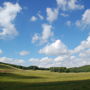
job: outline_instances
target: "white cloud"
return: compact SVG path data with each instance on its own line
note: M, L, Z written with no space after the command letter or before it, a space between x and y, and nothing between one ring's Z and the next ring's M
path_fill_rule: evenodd
M63 10L70 10L83 9L84 7L84 5L79 4L79 1L78 3L79 0L56 0L59 8Z
M64 60L69 56L66 55L62 55L64 56L59 56L55 58L55 62L60 62Z
M69 51L65 45L63 45L65 44L60 41L62 40L57 40L51 44L46 46L42 49L41 48L39 52L40 54L51 55L52 56L53 55L54 56L59 55L68 54L69 52Z
M52 31L52 27L53 29L52 25L47 24L43 24L42 27L43 29L41 38L41 42L47 42L49 38L53 36L54 33Z
M52 58L44 57L42 58L32 58L28 60L31 64L32 62L32 65L36 65L40 67L48 67L48 66L52 61L53 63L53 59Z
M24 51L24 50L20 52L19 51L19 55L24 56L29 55L31 53L28 51Z
M13 4L9 2L5 2L3 5L3 7L0 7L0 28L1 28L0 32L1 30L0 35L0 39L3 39L12 38L17 35L18 35L18 33L16 29L14 24L13 23L13 22L17 15L21 10L22 9L18 3L14 4Z
M44 18L39 11L38 14L37 14L40 19L43 20L44 20Z
M51 22L55 21L58 17L58 13L59 13L58 9L47 8L46 10L47 14L47 19L50 23Z
M3 52L0 48L0 54L4 53Z
M71 21L67 21L66 24L67 26L71 26L72 24L72 22Z
M61 13L60 15L64 17L68 17L69 15L65 13Z
M40 37L39 36L36 32L32 38L32 43L34 43L39 40Z
M75 48L71 50L68 49L66 45L62 42L60 41L62 40L57 40L54 42L46 46L42 49L41 48L39 52L42 54L53 56L57 55L55 56L57 57L48 57L36 58L32 58L28 60L30 63L30 65L36 65L42 67L56 67L54 66L59 67L78 67L84 65L89 65L90 63L90 36L88 36L88 38L80 43L80 45L79 45ZM0 62L2 62L14 64L20 64L24 65L25 64L24 60L20 59L9 58L5 57L0 57Z
M82 56L80 56L76 57L78 56L68 55L58 56L54 58L44 57L40 59L41 58L37 58L29 59L29 62L33 64L31 65L36 65L42 67L77 67L85 65L90 65L90 55L89 57L90 53L90 49L89 51L85 51L88 52L88 55L84 53L86 55ZM78 53L78 55L79 55L79 54Z
M81 44L77 46L73 51L75 53L77 53L89 48L90 48L90 36L88 36L88 38L80 43Z
M40 44L43 44L47 42L50 38L50 36L51 38L54 34L52 30L53 29L52 25L46 24L42 24L42 30L43 28L41 35L37 33L36 32L32 38L32 42L35 43L37 41L39 41Z
M41 59L40 62L43 63L47 63L52 61L52 59L47 57L45 57Z
M90 9L87 9L82 16L81 20L77 20L76 23L76 25L84 29L85 28L86 28L90 27Z
M84 7L84 5L79 4L79 1L78 3L79 0L56 0L59 8L63 10L70 10L83 9Z
M79 56L85 58L86 57L90 58L90 48L88 49L87 49L79 53Z
M78 67L84 65L89 65L90 63L90 36L88 36L88 38L80 43L80 45L79 45L73 49L71 50L69 50L65 44L59 40L57 40L54 42L50 44L39 50L39 53L42 54L48 55L51 56L57 56L55 58L51 58L53 59L48 63L47 61L47 67L57 66L61 67L59 66L68 67ZM45 62L44 60L43 62Z
M78 46L71 50L69 50L65 44L60 40L57 40L52 43L47 45L43 48L42 47L39 51L40 54L43 54L47 56L50 56L53 58L45 57L41 58L42 59L36 58L32 59L32 64L44 67L51 67L55 66L58 67L56 66L61 67L78 67L84 65L89 65L90 63L90 36L88 36L87 39L82 41ZM54 59L53 57L52 56L54 56Z
M84 13L82 18L82 22L83 20L86 24L90 24L90 9L87 9Z
M89 65L90 63L90 62L89 58L85 57L86 58L80 57L77 58L76 56L68 55L64 55L62 56L58 56L54 58L44 57L40 59L38 58L34 58L29 60L30 63L32 63L32 65L36 65L40 67L78 67L84 65Z
M37 16L32 16L30 19L30 21L34 22L40 19L40 20L44 20L44 17L42 16L40 10L37 14Z
M37 21L37 17L33 16L32 16L30 20L33 22Z
M32 62L38 62L40 60L37 58L31 58L27 61Z
M25 62L25 61L21 59L17 59L5 57L0 57L0 62L8 63L13 64L24 64Z

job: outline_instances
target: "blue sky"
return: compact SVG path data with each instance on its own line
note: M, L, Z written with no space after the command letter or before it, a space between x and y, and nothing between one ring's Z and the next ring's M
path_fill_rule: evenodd
M76 67L90 64L89 56L90 52L90 4L89 6L90 2L89 0L26 0L0 0L0 61L3 62L28 66L29 65L36 65L42 67L60 66L71 67Z

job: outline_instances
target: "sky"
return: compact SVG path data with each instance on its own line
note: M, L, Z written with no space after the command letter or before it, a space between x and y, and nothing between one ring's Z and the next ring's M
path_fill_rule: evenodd
M41 67L77 67L85 65L90 65L90 1L88 0L0 0L0 62L2 62L14 64L27 66L34 65Z

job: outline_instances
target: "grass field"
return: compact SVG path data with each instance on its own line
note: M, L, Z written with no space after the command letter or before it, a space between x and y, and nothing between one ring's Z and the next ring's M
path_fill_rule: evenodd
M23 70L13 69L10 70L10 68L13 68L11 67L8 69L2 69L0 73L0 90L90 90L90 73L59 73L47 71L39 71L41 70L37 71L27 70L28 71ZM2 70L5 70L5 72L2 72Z

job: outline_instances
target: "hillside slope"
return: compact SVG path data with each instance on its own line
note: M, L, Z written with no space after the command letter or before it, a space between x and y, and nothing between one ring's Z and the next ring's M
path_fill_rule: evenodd
M8 64L2 63L0 61L0 70L16 70L17 68L12 66Z
M26 67L24 66L17 65L4 63L0 62L0 69L20 69L27 70L31 70L31 68L29 68L33 66ZM84 66L79 67L67 68L71 71L69 72L90 72L90 65L86 65ZM39 66L36 70L40 70ZM46 69L49 70L50 70L50 68ZM34 65L34 67L35 67L35 66ZM33 70L33 69L32 68L32 70Z
M84 66L72 68L70 68L70 71L73 72L90 72L90 65L86 65Z

